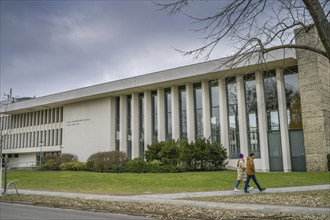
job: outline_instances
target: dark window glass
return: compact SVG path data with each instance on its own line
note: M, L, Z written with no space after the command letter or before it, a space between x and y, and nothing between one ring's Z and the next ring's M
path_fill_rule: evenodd
M240 153L239 130L238 121L238 117L237 96L236 79L235 77L231 77L226 79L227 98L228 114L228 122L229 128L228 127L229 142L229 157L232 158L238 158L238 154Z
M45 110L45 114L44 123L47 124L48 122L48 110Z
M267 125L268 131L272 131L279 130L280 128L279 118L278 101L277 91L276 78L275 70L271 70L273 71L265 72L264 75L264 83L265 99L267 118Z
M52 123L55 123L55 108L53 108L52 111Z
M219 89L217 81L211 81L210 84L210 94L211 118L211 140L215 142L220 143L220 121L219 98Z
M288 125L289 129L303 129L302 122L301 102L300 95L300 88L297 67L293 67L291 68L287 68L284 72L285 89L286 95L286 103L287 109Z
M158 127L157 114L158 110L157 105L157 92L155 91L153 91L151 95L152 97L151 102L152 100L152 143L156 143L158 139Z
M115 100L115 150L118 151L120 150L120 97L116 97Z
M60 117L60 122L63 122L63 107L60 108L61 112L60 115L61 119Z
M128 95L127 98L127 131L127 146L126 152L129 159L132 159L132 129L131 124L132 104L132 99L131 95Z
M63 129L61 127L60 132L60 143L58 144L62 145L63 135Z
M144 158L144 124L144 95L142 92L139 96L139 156L142 158Z
M60 108L56 108L56 122L58 123L60 120L59 116L60 114Z
M166 89L165 92L165 116L166 134L166 140L171 140L172 138L172 110L171 105L172 107L171 101L172 97L171 95L171 91L170 89Z
M256 158L260 158L260 148L259 139L258 120L257 101L256 88L256 84L255 75L253 74L249 74L244 76L245 88L245 101L246 107L247 121L248 143L248 151L254 153Z
M195 113L195 136L196 138L200 138L203 137L203 124L202 103L202 93L201 84L194 84L194 95Z
M179 89L179 114L180 126L179 124L180 130L180 139L187 139L187 121L186 104L186 91L185 86L180 86Z

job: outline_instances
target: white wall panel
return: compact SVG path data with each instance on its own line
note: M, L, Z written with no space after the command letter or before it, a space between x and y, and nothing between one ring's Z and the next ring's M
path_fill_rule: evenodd
M109 137L110 129L110 98L104 98L85 102L75 103L69 104L64 106L63 137L63 153L72 153L77 155L80 161L86 161L91 154L102 151L110 151L110 145Z

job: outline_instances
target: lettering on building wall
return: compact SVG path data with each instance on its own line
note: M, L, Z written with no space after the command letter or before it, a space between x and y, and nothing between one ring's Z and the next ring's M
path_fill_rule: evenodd
M66 122L66 126L68 127L73 126L78 126L82 124L83 123L85 123L91 120L90 118L86 118L84 119L70 120Z

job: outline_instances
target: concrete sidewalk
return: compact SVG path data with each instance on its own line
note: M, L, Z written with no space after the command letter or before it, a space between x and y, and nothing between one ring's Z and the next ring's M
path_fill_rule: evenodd
M70 198L76 198L92 200L101 200L108 201L129 202L150 203L167 204L181 206L186 205L199 207L224 209L241 210L258 211L284 213L282 212L290 213L327 215L330 216L330 208L297 207L293 206L271 205L245 204L241 204L239 205L231 203L213 202L184 200L186 198L201 197L216 196L227 196L244 194L243 190L239 192L229 191L196 192L188 193L158 194L125 196L105 195L75 193L59 192L43 191L27 190L18 190L19 195L20 194L55 196ZM264 193L270 193L293 192L316 190L330 190L330 184L326 185L306 186L295 187L275 188L268 188ZM261 193L259 190L253 190L250 194L256 194ZM14 190L9 190L7 194L13 194L17 192Z

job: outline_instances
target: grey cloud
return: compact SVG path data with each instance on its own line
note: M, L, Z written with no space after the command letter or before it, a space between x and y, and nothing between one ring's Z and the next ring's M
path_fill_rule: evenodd
M156 10L152 2L146 1L15 1L9 3L1 1L1 89L1 93L7 92L12 87L15 95L24 96L40 96L94 84L171 68L182 65L187 65L198 61L188 57L184 58L172 48L187 49L198 44L199 40L195 39L188 26L190 21L184 16L168 16L165 12Z

